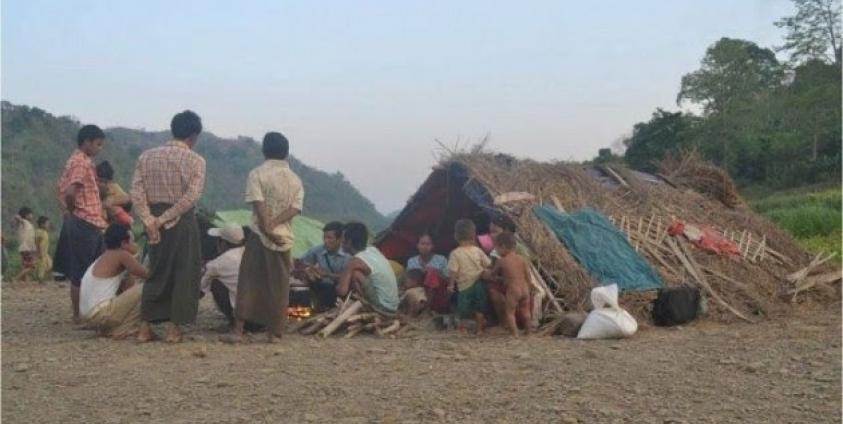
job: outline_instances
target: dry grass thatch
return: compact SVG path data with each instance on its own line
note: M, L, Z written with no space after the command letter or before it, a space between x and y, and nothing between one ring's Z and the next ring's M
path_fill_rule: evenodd
M545 163L486 152L480 147L463 152L448 151L441 159L441 167L457 161L469 169L471 178L479 182L494 196L509 192L527 191L537 197L537 202L560 206L569 211L588 206L602 212L629 236L631 242L654 267L668 286L686 284L709 285L715 298L720 297L724 303L709 301L711 316L724 321L734 320L738 313L751 319L782 311L790 299L783 296L792 286L784 276L808 263L812 258L789 235L766 219L751 212L738 195L733 182L724 172L693 157L677 157L663 163L661 181L648 181L635 172L613 165L603 168L603 178L596 178L589 166L561 162ZM542 222L527 208L504 210L518 226L519 235L527 247L532 250L540 268L557 288L557 297L568 310L586 310L590 289L597 284ZM689 259L698 270L697 277L674 253L665 236L666 228L675 218L690 223L711 225L739 244L745 257L738 260L713 254L688 246ZM646 314L646 306L656 295L651 293L628 293L621 301L639 318ZM801 303L826 302L836 297L836 292L827 285L819 290L814 290L799 299Z

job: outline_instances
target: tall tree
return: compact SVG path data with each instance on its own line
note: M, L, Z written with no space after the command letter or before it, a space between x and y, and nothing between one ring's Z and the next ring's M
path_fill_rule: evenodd
M841 7L840 0L793 0L798 11L795 15L783 18L774 24L778 27L786 29L785 43L776 50L789 52L791 63L795 65L813 59L823 60L839 67L841 63Z
M682 77L680 91L677 97L677 103L680 104L685 101L702 105L706 114L722 112L729 107L732 102L757 96L781 84L783 73L782 67L776 58L774 52L749 41L724 37L708 48L699 69Z

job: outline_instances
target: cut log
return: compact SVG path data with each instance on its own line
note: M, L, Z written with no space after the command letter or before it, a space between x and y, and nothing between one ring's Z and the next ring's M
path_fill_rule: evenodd
M328 337L337 329L349 318L358 312L364 305L359 301L353 301L350 305L346 307L344 311L340 314L331 322L318 333L323 337Z

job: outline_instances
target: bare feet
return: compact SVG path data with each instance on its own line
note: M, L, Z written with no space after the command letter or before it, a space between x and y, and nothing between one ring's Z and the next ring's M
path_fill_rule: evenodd
M250 340L245 334L241 333L232 332L232 333L220 337L219 340L224 343L229 344L241 344L248 343Z
M167 343L172 343L170 344L179 343L182 341L182 334L181 330L177 327L173 326L168 330L164 340Z
M157 338L155 334L152 330L148 323L143 323L138 331L136 338L137 342L142 343L151 342Z

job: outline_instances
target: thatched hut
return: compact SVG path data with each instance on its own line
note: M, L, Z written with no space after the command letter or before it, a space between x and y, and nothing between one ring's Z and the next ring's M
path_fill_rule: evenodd
M437 240L437 250L445 254L453 248L452 233L454 222L460 218L472 218L483 232L495 214L506 214L516 223L519 237L532 253L533 260L555 292L555 296L566 310L586 310L590 289L599 284L533 211L535 204L547 204L570 212L588 206L603 214L628 237L630 245L655 268L666 286L689 284L701 287L709 296L709 316L726 322L740 316L753 320L783 311L790 304L794 281L785 277L811 262L812 255L803 250L789 235L746 207L726 174L692 157L666 161L659 175L644 174L615 165L601 166L557 162L545 163L477 150L467 153L453 153L439 163L389 228L377 237L376 244L389 258L401 261L414 254L416 241L421 232L430 231ZM711 227L740 247L741 254L725 256L707 252L666 234L668 226L677 220ZM656 296L653 291L624 293L620 302L639 318L647 317L647 305ZM835 291L823 281L813 289L799 294L799 303L825 302L838 296ZM496 204L495 197L512 192L527 192L536 198L530 203Z

